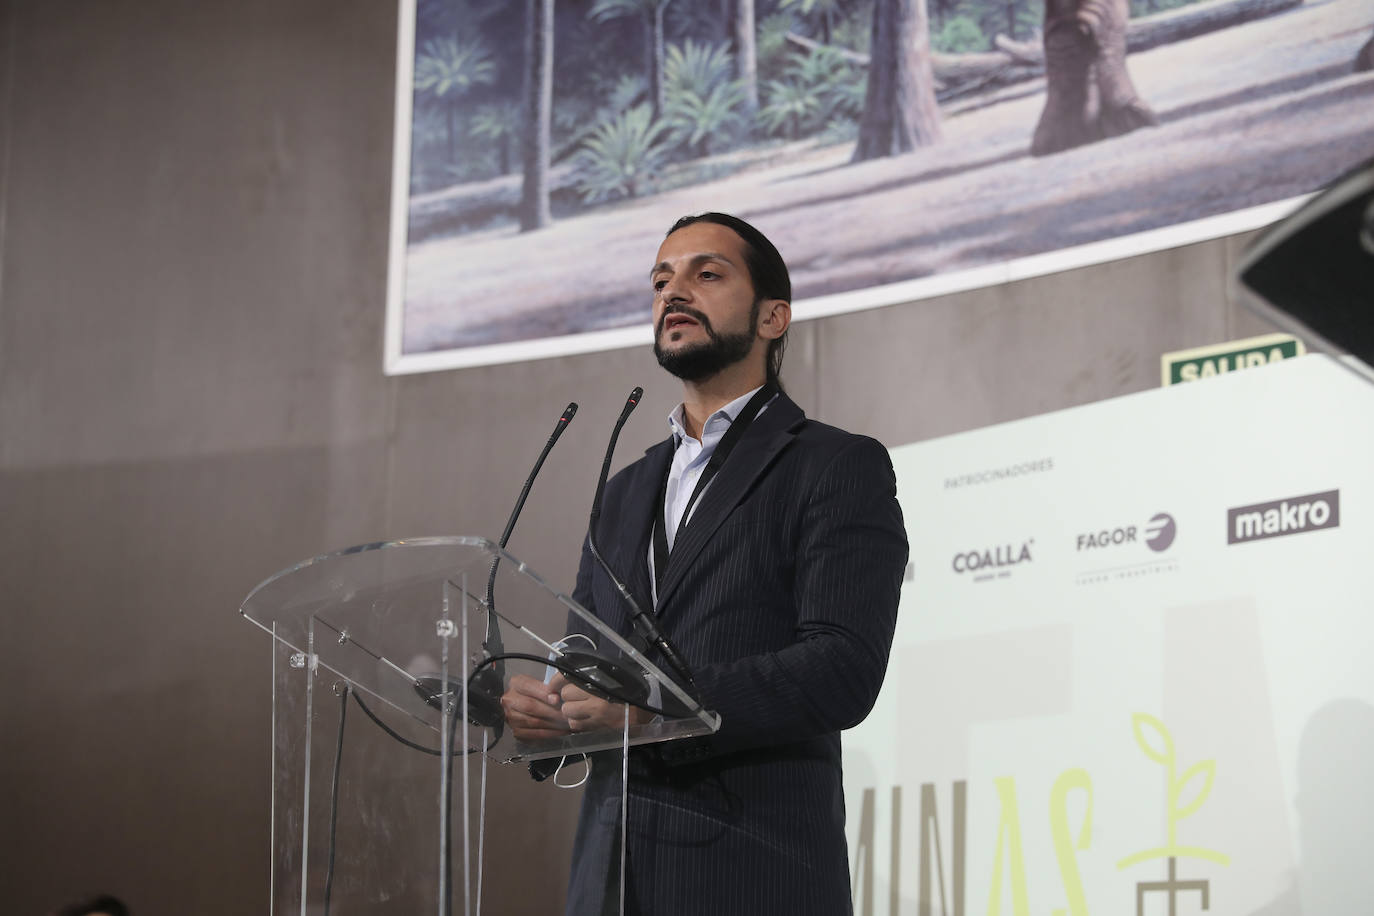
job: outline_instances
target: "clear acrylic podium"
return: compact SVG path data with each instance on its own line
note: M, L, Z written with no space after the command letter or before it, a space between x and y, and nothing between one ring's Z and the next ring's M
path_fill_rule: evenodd
M697 706L686 692L624 639L489 540L473 537L434 537L367 544L301 562L268 578L245 599L240 613L272 635L272 734L271 913L500 913L513 888L482 888L482 845L489 825L485 806L488 762L509 763L614 749L713 732L719 717ZM648 724L529 743L517 742L503 724L498 697L517 672L544 679L556 669L611 698L628 698L662 713Z

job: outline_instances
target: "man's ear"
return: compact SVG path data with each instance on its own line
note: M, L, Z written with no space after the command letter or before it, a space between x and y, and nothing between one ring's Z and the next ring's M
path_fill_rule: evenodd
M791 317L791 305L785 300L774 299L763 301L760 305L758 326L757 331L760 337L771 340L779 338L784 334L790 325Z

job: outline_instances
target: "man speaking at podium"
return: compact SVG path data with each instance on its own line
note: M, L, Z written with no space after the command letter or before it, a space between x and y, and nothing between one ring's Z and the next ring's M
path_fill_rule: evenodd
M845 914L852 911L844 822L840 730L861 722L878 696L891 646L907 546L891 463L882 444L808 419L777 383L792 308L789 272L774 246L757 229L730 215L710 213L679 219L661 244L651 271L656 354L661 365L683 382L683 402L668 419L673 434L609 481L597 541L605 559L644 607L653 607L657 625L693 672L702 704L721 715L721 728L713 735L633 749L630 754L624 912L659 915ZM575 916L619 911L620 766L594 766L586 788L572 863L567 912ZM597 699L557 676L548 683L516 675L503 700L515 736L529 740L623 725L625 707ZM632 633L627 604L585 547L573 597L626 637ZM631 722L646 722L651 714L631 708Z

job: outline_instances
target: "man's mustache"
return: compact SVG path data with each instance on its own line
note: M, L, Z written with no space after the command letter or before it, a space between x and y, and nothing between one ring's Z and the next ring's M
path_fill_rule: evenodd
M661 316L657 326L656 333L660 336L663 332L668 318L674 314L681 314L691 318L698 322L709 335L714 334L709 318L703 313L689 306L679 305L668 306Z

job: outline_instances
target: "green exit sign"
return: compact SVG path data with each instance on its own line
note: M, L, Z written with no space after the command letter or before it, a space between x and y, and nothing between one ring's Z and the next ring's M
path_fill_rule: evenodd
M1194 381L1303 355L1305 351L1302 341L1288 334L1272 334L1237 341L1163 354L1161 361L1163 386Z

